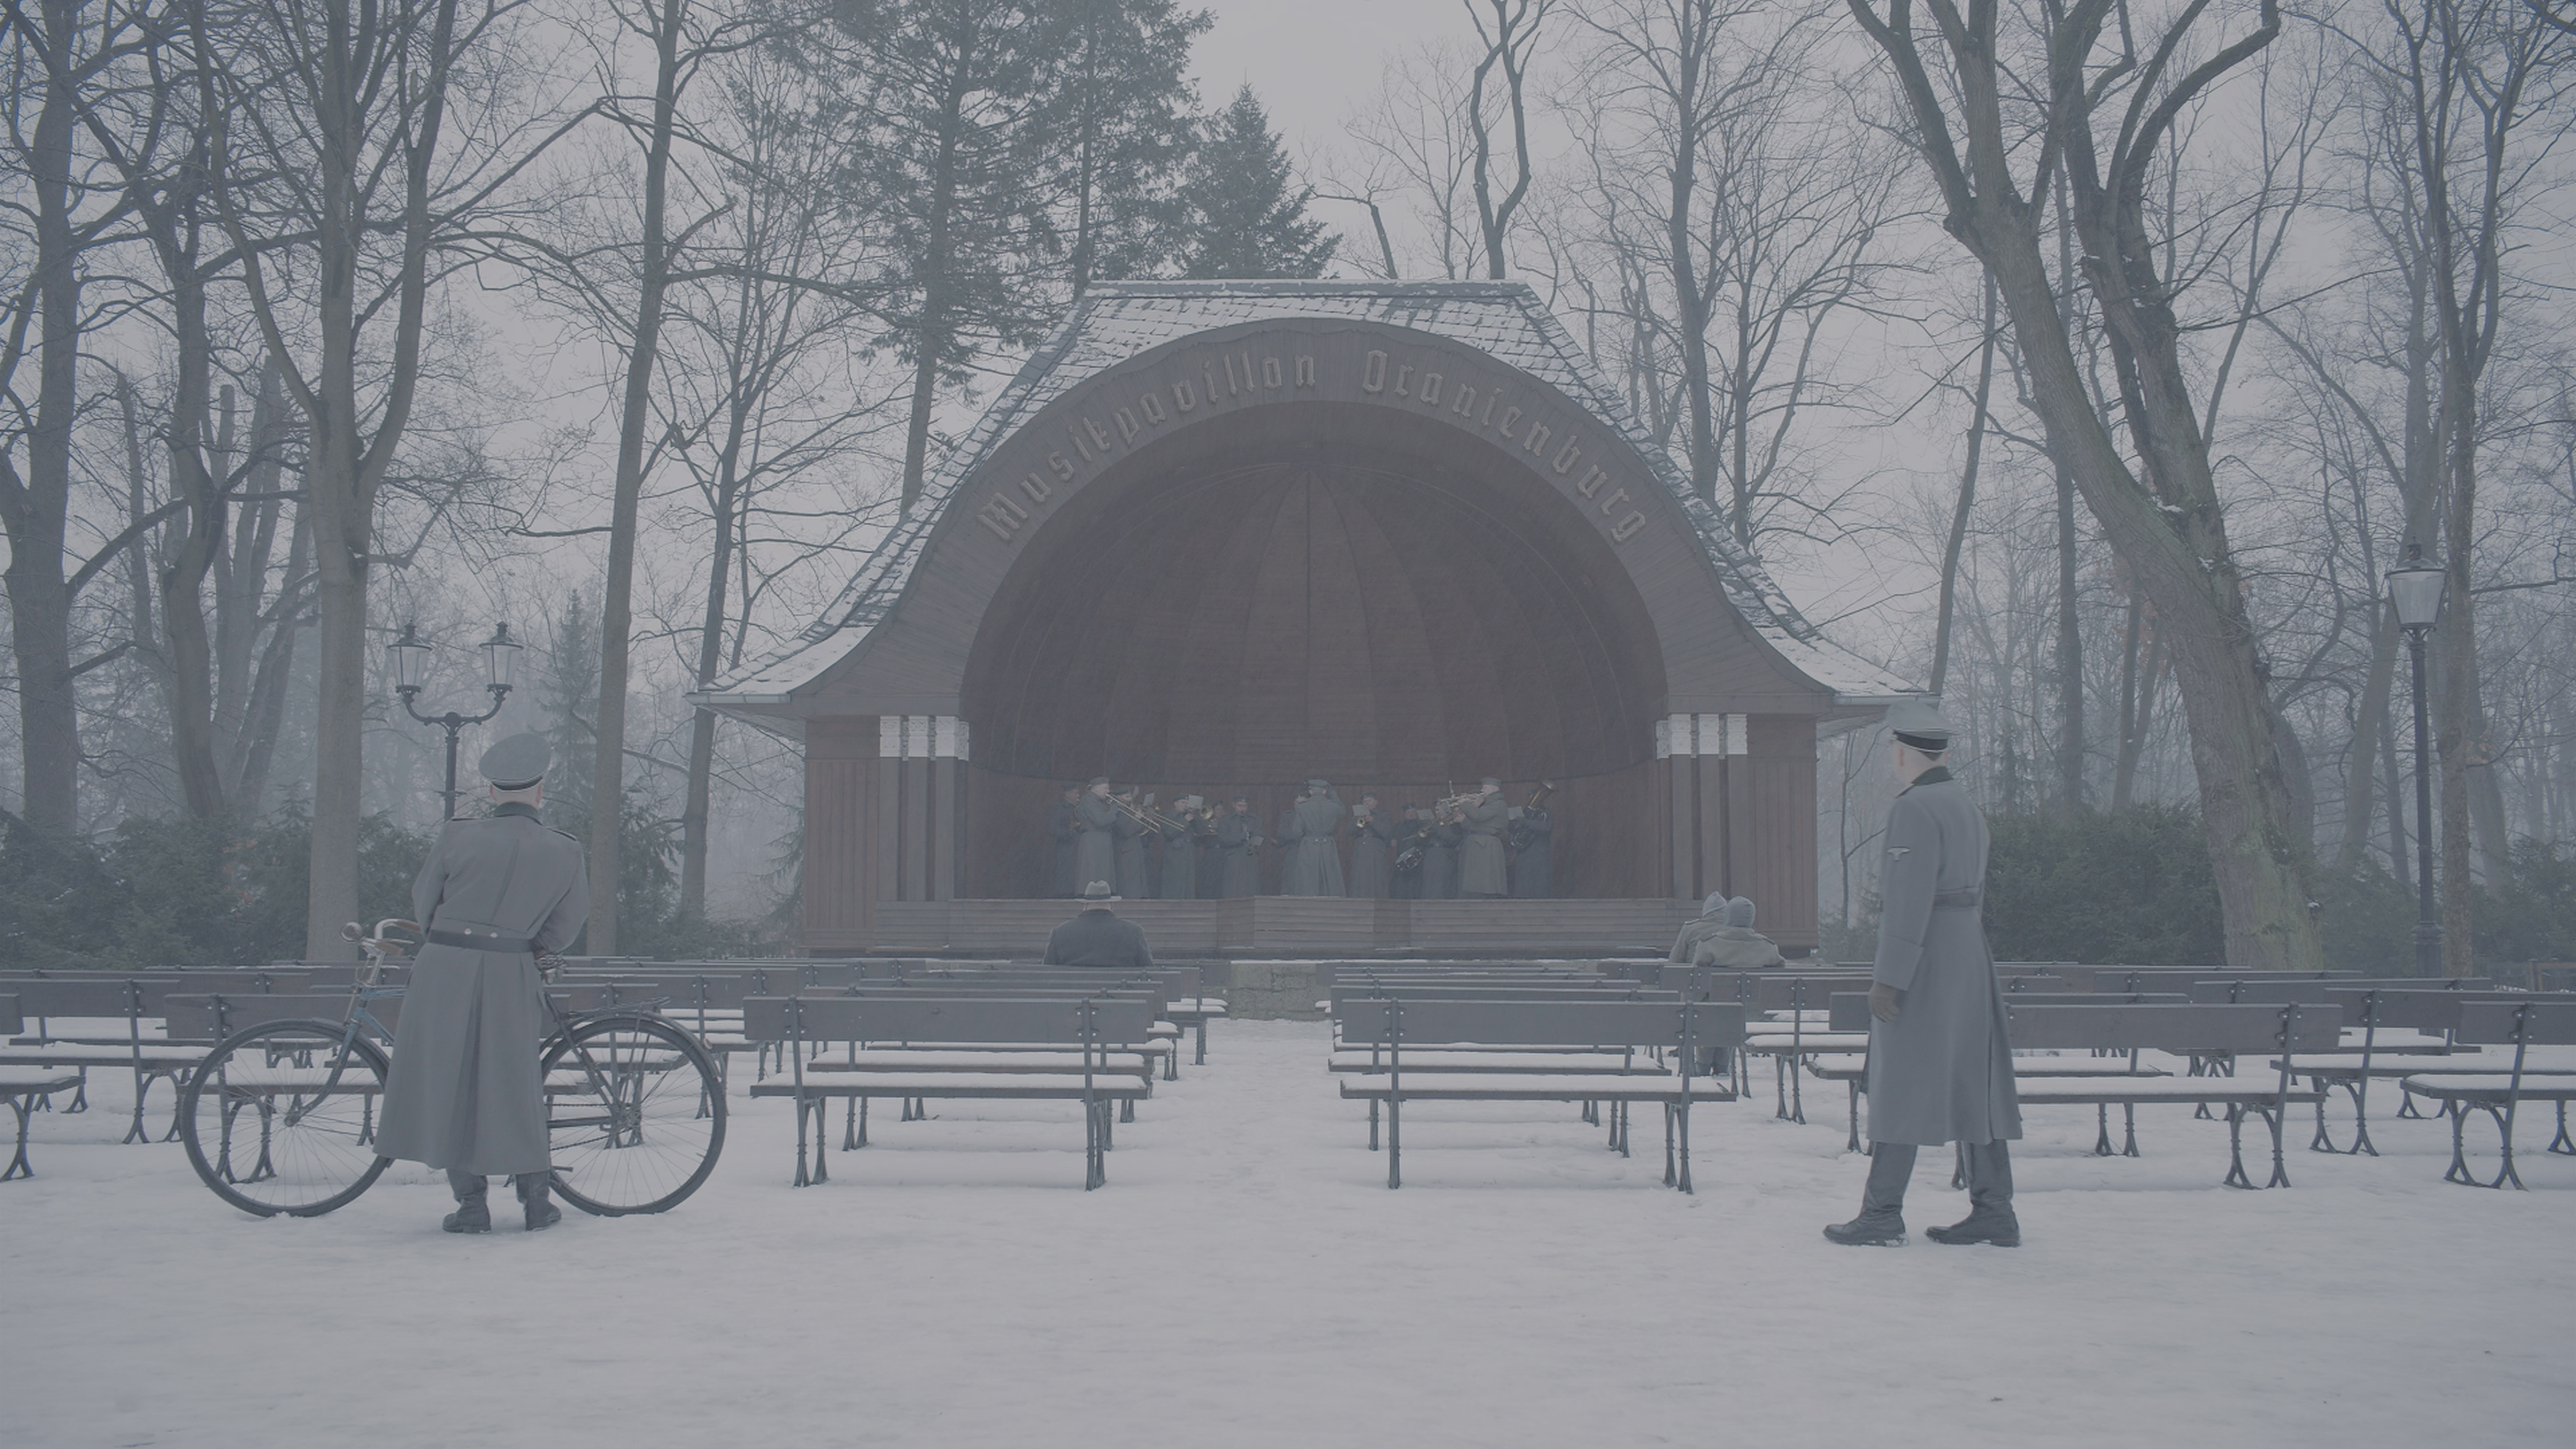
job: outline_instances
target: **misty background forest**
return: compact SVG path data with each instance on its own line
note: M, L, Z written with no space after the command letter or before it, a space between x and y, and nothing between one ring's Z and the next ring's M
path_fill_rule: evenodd
M1136 278L1499 278L1530 284L1577 335L1655 439L1818 623L1944 699L1997 836L1988 921L2005 958L2411 966L2418 842L2433 851L2448 967L2576 957L2576 150L2576 7L2563 0L2189 0L1460 0L1447 38L1386 48L1351 36L1354 105L1330 133L1285 133L1254 86L1202 82L1193 49L1224 17L1156 0L4 0L7 139L0 172L0 512L8 554L0 835L0 964L219 964L340 955L339 922L399 913L441 807L444 740L396 699L387 650L407 626L435 649L419 710L482 712L495 624L524 646L497 719L466 729L464 751L530 728L558 752L547 817L592 851L594 953L759 954L791 945L799 839L795 746L683 700L810 621L1035 345L1095 283ZM1819 877L1829 955L1868 951L1876 829L1892 786L1872 728L1823 744ZM2385 585L2413 542L2447 579L2427 650L2434 810L2417 819L2409 654Z

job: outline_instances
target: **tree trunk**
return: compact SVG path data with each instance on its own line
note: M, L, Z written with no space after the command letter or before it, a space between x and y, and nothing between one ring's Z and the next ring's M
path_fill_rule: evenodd
M35 293L40 315L36 407L26 438L25 476L0 478L0 517L6 524L11 556L5 575L16 664L22 772L22 816L32 824L62 831L78 829L77 783L81 762L70 638L71 592L63 570L77 383L82 282L72 219L71 172L75 98L58 74L46 79L27 162L36 211ZM65 58L79 23L77 0L46 0L41 9L47 52Z
M2333 874L2346 879L2358 870L2367 844L2375 808L2373 782L2393 688L2399 633L2384 599L2374 599L2371 608L2371 659L2357 706L2353 733L2346 761L2346 795L2344 820L2333 863Z
M2059 691L2058 802L2061 814L2072 818L2085 804L2085 725L2080 620L2077 611L2077 574L2076 493L2072 475L2061 468L2057 472L2057 633L2054 662Z
M667 239L664 235L667 182L678 87L680 29L685 0L661 0L656 34L657 80L645 168L637 322L625 374L601 636L600 695L589 845L590 909L586 949L593 955L611 955L617 950L625 729L632 613L633 558L643 476L644 436L652 408L651 385L668 277Z
M959 183L957 154L969 79L967 63L962 54L956 61L943 97L938 157L932 176L921 267L921 309L915 336L916 355L907 427L900 514L908 518L918 503L926 478L928 441L940 360L950 345L948 274L952 261L952 218Z
M1928 688L1937 699L1945 693L1955 617L1957 575L1974 500L1989 417L1994 358L1998 339L1998 299L1991 275L1984 279L1983 335L1980 347L1979 371L1960 485L1944 549L1939 584L1934 656Z
M713 517L715 537L710 553L710 567L695 680L701 689L712 685L722 667L738 481L737 462L747 400L737 392L727 446L719 460ZM705 909L712 760L718 716L703 706L696 711L692 731L683 807L680 906L685 915L702 916Z

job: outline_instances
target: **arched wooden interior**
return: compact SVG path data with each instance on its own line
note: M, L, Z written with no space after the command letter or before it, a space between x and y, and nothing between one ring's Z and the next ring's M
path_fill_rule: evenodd
M969 654L962 705L974 731L976 776L967 879L974 894L1043 894L1045 852L1031 839L1058 782L1104 773L1176 794L1248 791L1271 820L1309 775L1333 779L1347 803L1372 788L1392 807L1494 774L1513 782L1516 803L1536 779L1556 781L1561 895L1660 895L1651 837L1653 728L1667 693L1655 632L1634 582L1570 504L1500 452L1428 421L1366 408L1307 402L1267 409L1147 447L1071 501L1016 561Z

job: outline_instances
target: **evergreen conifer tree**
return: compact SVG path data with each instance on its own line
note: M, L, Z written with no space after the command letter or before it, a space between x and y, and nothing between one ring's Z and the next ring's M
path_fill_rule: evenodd
M1288 157L1248 83L1225 111L1215 118L1192 166L1183 194L1190 210L1190 240L1182 274L1189 278L1312 278L1320 275L1341 238L1326 234L1324 224L1305 216L1313 189L1295 185Z

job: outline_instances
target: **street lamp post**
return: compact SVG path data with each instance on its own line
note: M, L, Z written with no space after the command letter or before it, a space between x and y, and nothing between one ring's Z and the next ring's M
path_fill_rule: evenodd
M2441 975L2443 934L2434 899L2431 779L2428 760L2429 725L2426 674L2426 635L2438 620L2445 588L2445 571L2424 558L2420 544L2410 541L2405 562L2387 574L2390 603L2408 638L2414 700L2419 918L2415 930L2417 973L2421 976Z
M509 637L507 624L498 624L493 637L482 645L492 706L479 715L466 716L452 710L439 715L422 715L415 703L424 684L433 647L416 639L416 626L406 623L400 636L389 650L396 691L413 720L441 727L445 734L445 760L444 819L454 819L458 802L457 771L460 732L464 726L485 722L497 715L514 681L517 658L523 647Z

